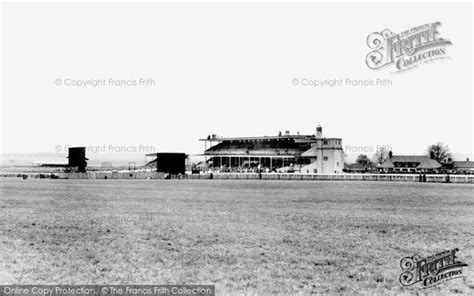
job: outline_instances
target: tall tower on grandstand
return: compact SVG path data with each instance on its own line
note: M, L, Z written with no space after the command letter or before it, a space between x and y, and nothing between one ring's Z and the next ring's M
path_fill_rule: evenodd
M319 123L316 128L316 138L321 138L323 137L322 128L322 127Z

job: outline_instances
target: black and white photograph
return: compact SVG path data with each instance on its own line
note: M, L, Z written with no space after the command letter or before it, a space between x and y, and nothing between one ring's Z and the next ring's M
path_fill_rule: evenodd
M473 21L473 1L289 1L179 0L25 1L1 0L0 10L0 296L337 295L474 295Z

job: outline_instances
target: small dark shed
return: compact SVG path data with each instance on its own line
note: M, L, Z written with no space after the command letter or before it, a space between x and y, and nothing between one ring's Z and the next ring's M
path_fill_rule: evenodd
M162 152L158 153L147 154L146 156L155 156L156 158L152 161L150 163L156 162L157 172L160 172L172 174L185 174L185 164L187 156L185 153Z
M84 172L86 171L87 163L86 152L86 148L84 147L70 147L68 150L69 153L68 158L68 166L71 167L77 167L79 172Z

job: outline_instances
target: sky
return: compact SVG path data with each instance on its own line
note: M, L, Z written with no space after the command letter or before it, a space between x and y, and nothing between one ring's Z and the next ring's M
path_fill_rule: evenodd
M339 3L151 3L106 2L102 3L4 3L2 7L2 33L1 152L8 153L54 152L68 146L104 147L106 153L124 147L142 152L175 151L197 154L204 152L204 144L197 140L213 133L222 136L249 136L272 135L288 129L291 133L314 134L317 124L322 124L324 136L341 138L347 154L371 154L378 146L387 146L396 154L424 154L428 145L443 141L458 157L472 157L472 12L470 3ZM440 22L439 34L453 43L446 48L449 58L421 65L410 71L394 74L392 69L372 70L364 63L370 49L366 42L368 34L388 29L398 33L431 22ZM344 81L343 86L302 86L302 81L336 80ZM388 85L364 86L359 81L389 81ZM139 148L152 146L154 151Z

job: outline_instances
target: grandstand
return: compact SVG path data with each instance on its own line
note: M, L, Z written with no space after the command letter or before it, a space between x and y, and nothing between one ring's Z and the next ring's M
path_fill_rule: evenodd
M318 125L315 135L292 135L288 130L284 134L279 132L277 136L247 137L219 137L216 135L210 135L204 139L199 139L205 143L205 153L207 166L212 170L231 171L287 172L316 173L341 173L344 165L343 158L342 139L338 138L324 138L322 135L322 127Z

